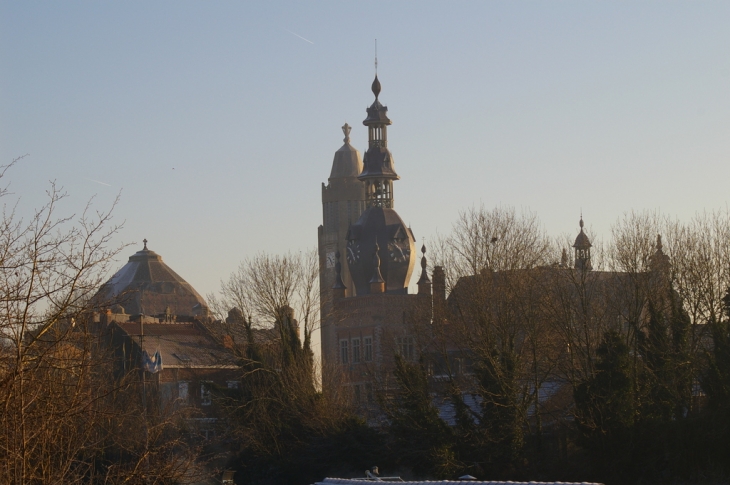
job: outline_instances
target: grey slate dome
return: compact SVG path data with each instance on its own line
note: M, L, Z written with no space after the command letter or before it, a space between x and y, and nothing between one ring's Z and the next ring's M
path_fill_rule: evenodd
M366 210L356 222L350 226L347 236L347 260L357 295L365 295L370 293L370 284L373 277L377 275L376 260L379 259L380 273L385 283L385 293L406 293L416 261L415 246L415 239L411 231L393 209L377 206L373 206ZM374 258L376 248L378 248L378 258Z
M577 249L588 249L592 246L588 237L583 230L584 223L582 217L581 218L579 223L580 231L578 235L575 240L573 247Z
M147 249L146 240L144 248L130 257L128 263L115 273L108 282L104 284L95 297L101 305L121 305L125 313L131 315L143 314L152 316L167 314L189 317L207 312L207 304L203 298L194 288L162 261L161 255Z

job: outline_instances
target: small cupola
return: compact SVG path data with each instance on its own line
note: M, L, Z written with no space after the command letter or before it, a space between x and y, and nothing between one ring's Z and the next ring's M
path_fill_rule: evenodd
M573 247L575 250L575 269L589 271L592 269L590 252L592 246L588 237L583 230L584 222L581 215L580 222L579 220L580 231L575 240Z
M393 208L393 181L400 178L394 170L394 161L392 155L388 149L387 128L392 122L387 116L387 107L382 105L378 99L381 89L377 74L371 88L376 99L367 110L367 117L362 123L368 127L368 148L364 156L363 169L358 178L366 184L366 193L368 205L389 208Z

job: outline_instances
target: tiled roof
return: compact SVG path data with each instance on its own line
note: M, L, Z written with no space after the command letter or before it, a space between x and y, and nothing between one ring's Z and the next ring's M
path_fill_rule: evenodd
M195 322L143 324L141 329L139 322L125 322L116 324L138 343L142 330L144 334L143 341L143 350L152 355L159 349L162 359L163 367L170 368L180 367L195 368L231 368L236 366L236 362L232 353L220 344L204 329Z
M195 289L167 265L159 254L149 250L145 246L143 250L137 252L129 258L128 263L115 273L109 281L102 286L96 297L100 304L119 303L124 309L126 314L135 315L139 314L152 315L164 314L168 307L173 315L191 316L196 314L193 308L197 305L207 307L205 300Z

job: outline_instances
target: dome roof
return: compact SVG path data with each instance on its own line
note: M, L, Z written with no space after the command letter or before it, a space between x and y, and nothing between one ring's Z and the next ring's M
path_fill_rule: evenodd
M589 239L583 230L584 223L581 216L579 224L580 228L580 232L576 238L573 247L577 249L587 249L592 247Z
M359 180L365 180L371 178L383 178L396 180L400 179L394 168L394 163L393 156L387 148L383 147L371 147L365 154L362 171L359 176Z
M385 283L386 293L406 293L416 261L415 240L411 231L404 223L395 210L377 206L365 210L356 223L351 225L347 235L347 260L357 296L370 293L370 283L376 272L376 261L379 259L381 276ZM377 247L378 258L373 258Z
M579 236L577 236L573 246L575 248L581 249L588 248L592 247L592 246L589 239L582 229L578 235Z
M147 249L146 239L144 249L130 256L128 263L113 275L109 281L104 284L95 297L103 305L120 304L123 308L125 313L132 315L140 314L151 315L157 315L164 314L168 308L172 315L185 316L192 316L200 313L208 306L203 298L194 288L162 261L161 256L153 251Z

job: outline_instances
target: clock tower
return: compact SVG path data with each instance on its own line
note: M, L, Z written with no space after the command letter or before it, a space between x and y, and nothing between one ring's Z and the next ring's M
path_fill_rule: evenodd
M371 88L376 100L367 108L367 116L363 123L368 128L368 147L357 170L351 169L341 176L336 176L336 167L342 150L351 150L347 138L349 127L345 125L346 145L336 154L329 185L323 188L324 224L320 228L320 248L322 311L321 331L323 375L336 377L337 381L351 389L356 401L365 408L375 405L373 389L388 381L394 367L396 354L413 361L418 359L420 345L427 345L432 312L432 294L424 256L417 294L408 294L408 287L417 257L413 233L394 209L393 182L399 179L388 144L387 130L391 122L387 115L388 108L379 101L381 86L376 74ZM353 193L354 187L359 187L358 198L335 194ZM346 158L352 162L343 166L354 167L354 158Z
M387 127L392 124L387 115L388 108L379 101L381 86L377 73L371 87L375 100L367 110L367 118L362 122L368 129L368 148L364 156L363 169L358 178L365 187L367 208L357 221L353 223L347 233L347 264L355 289L355 295L360 296L372 293L371 282L377 269L384 284L384 291L388 293L406 294L411 275L415 265L415 239L410 228L406 226L394 209L393 182L400 178L395 170L393 157L388 147ZM377 258L372 257L377 251Z

